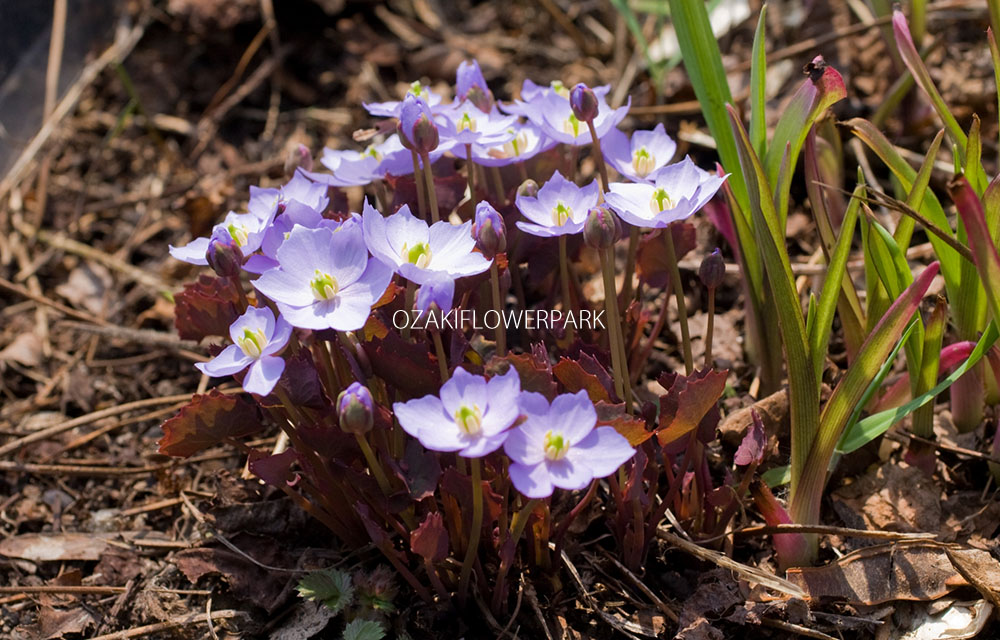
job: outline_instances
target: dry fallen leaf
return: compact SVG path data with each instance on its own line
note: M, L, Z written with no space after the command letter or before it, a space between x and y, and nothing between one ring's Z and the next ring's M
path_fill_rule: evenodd
M115 536L109 535L74 533L53 535L39 534L25 534L0 541L0 555L38 562L49 561L67 561L71 560L90 561L98 561L109 545L109 541Z

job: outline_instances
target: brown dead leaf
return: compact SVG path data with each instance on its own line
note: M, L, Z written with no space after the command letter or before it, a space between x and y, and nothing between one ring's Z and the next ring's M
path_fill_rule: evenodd
M44 606L39 610L37 622L37 632L39 637L45 640L53 640L69 635L78 635L84 633L96 623L96 619L93 613L82 607L77 607L65 610Z
M946 552L955 569L990 602L995 606L1000 607L1000 563L989 552L976 549L953 549L945 548Z
M102 534L67 533L54 535L40 534L25 534L0 541L0 555L38 562L79 560L84 561L97 561L108 547L108 541L115 536Z
M918 468L902 464L885 464L872 469L855 482L839 489L832 495L835 501L840 501L862 516L868 528L909 532L937 532L940 527L942 512L940 496L941 491L936 483Z
M114 282L110 272L107 268L99 264L82 263L72 270L66 282L56 286L55 291L74 306L82 308L96 315L102 315L105 309L106 303L105 296L108 290L113 286Z
M18 335L2 350L0 350L0 362L16 362L29 367L35 367L42 363L42 343L39 337L33 332L29 331Z
M789 569L786 574L787 580L803 588L812 600L826 598L858 605L872 605L897 600L933 600L966 583L953 566L943 544L924 541L902 541L889 544L863 548L846 555L834 562L821 567L803 567Z

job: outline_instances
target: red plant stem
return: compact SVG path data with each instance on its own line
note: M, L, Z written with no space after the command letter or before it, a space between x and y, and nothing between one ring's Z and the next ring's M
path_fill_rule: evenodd
M424 564L425 570L433 586L444 603L450 603L451 599L449 592L443 583L437 571L430 559L424 558Z
M440 332L436 330L431 330L432 336L442 384L448 381L449 377L449 367Z
M560 558L564 538L570 526L588 505L596 493L598 483L596 479L591 482L587 491L581 499L558 525L552 538L555 544L554 555L556 558Z
M418 209L421 218L426 221L428 220L426 199L423 173L417 151L411 150L414 172L414 180L416 188L418 203Z
M598 136L592 119L587 121L587 123L593 142L592 154L595 160L602 182L602 192L607 192L609 183L608 173L601 149L600 140Z
M670 298L671 292L669 281L664 288L663 294L664 299L656 321L648 339L640 354L632 364L631 384L635 384L649 359L655 343L661 333L667 318L669 296Z
M672 502L676 499L691 460L689 453L693 443L697 437L697 430L693 430L691 434L688 445L683 454L681 462L678 466L678 473L671 478L671 470L667 467L669 486L667 495L656 509L652 511L646 525L646 539L651 540L655 535L656 529Z
M669 226L663 230L665 252L670 271L670 275L678 309L678 317L681 329L684 360L687 375L691 375L694 371L693 359L685 298L671 230Z
M234 291L237 295L240 306L240 314L244 313L250 305L247 295L243 287L239 276L236 276L228 278Z
M570 279L570 267L567 255L567 235L560 235L558 238L558 244L560 271L560 280L564 314L568 314L572 309L569 281ZM575 332L573 326L566 327L567 342L573 343Z

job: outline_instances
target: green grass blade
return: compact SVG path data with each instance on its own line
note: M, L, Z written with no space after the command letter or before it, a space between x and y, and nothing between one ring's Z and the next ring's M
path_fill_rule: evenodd
M972 252L979 278L987 285L985 289L987 301L994 320L1000 323L1000 258L986 222L985 212L982 201L978 198L965 176L958 176L949 183L949 191L968 233L968 242Z
M918 397L930 390L937 380L944 332L947 325L947 299L940 295L925 327L924 346L917 381L913 388L913 397ZM933 437L933 403L929 403L916 409L913 415L911 428L916 435L927 438Z
M901 406L869 416L857 423L849 435L838 444L837 450L844 454L851 453L887 430L918 408L930 402L938 395L949 388L952 384L976 365L977 365L988 349L992 347L1000 336L995 323L991 322L966 361L931 389Z
M759 159L753 150L746 132L735 110L729 106L729 115L748 186L751 204L750 210L761 257L764 263L780 330L788 372L792 437L792 454L791 459L793 492L804 470L805 460L816 433L816 418L819 412L819 383L812 365L805 325L786 247L784 233L772 200L772 191Z
M750 102L751 115L749 135L752 146L759 157L764 157L767 148L765 111L766 99L765 83L766 75L766 54L765 49L767 4L764 4L761 8L753 42L751 57Z
M1000 0L989 0L991 12L991 21L993 24L987 31L987 35L994 71L995 84L997 88L998 110L1000 112L1000 46L998 46L995 36L995 29L1000 27L997 23L1000 19ZM998 15L994 16L994 10Z
M942 128L932 141L924 160L911 185L906 201L907 206L915 210L919 210L921 204L924 200L936 158L945 133ZM901 216L893 236L900 248L905 252L909 247L915 225L915 221L908 216Z

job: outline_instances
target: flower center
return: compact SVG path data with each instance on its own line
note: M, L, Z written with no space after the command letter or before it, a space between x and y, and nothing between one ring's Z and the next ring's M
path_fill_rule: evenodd
M572 134L575 138L580 135L580 120L575 116L577 115L571 113L566 119L563 124L563 131L568 134Z
M565 458L570 448L569 444L561 434L554 434L550 429L545 435L543 445L545 456L549 461L557 461Z
M423 98L425 90L420 81L414 81L410 86L410 93L419 98Z
M378 150L374 144L367 147L362 154L362 157L369 157L373 158L378 161L382 161L382 154Z
M669 196L665 189L661 188L656 188L650 201L650 209L655 214L674 208L676 204Z
M482 410L475 404L470 407L464 404L455 414L455 421L459 428L466 434L470 436L475 436L480 434L482 430Z
M333 299L337 294L339 290L339 286L337 280L332 276L317 269L314 278L310 281L310 286L315 299L320 301Z
M426 268L431 260L432 254L428 243L424 242L415 245L412 247L405 243L401 251L401 256L409 263L421 268Z
M553 80L550 84L551 89L558 95L564 98L569 99L569 90L562 82L558 80Z
M228 225L227 230L237 245L241 247L246 245L248 241L248 233L245 227L240 224L233 223Z
M475 132L477 127L476 122L470 115L467 111L462 116L458 123L457 129L459 133L460 132L467 129L472 132Z
M645 147L642 147L633 154L632 166L639 177L645 177L654 169L656 160L655 156L648 151Z
M258 329L254 332L249 329L244 329L243 335L237 339L237 343L240 348L246 355L256 359L260 357L264 346L266 344L266 340L263 329Z
M528 144L527 134L521 130L514 138L503 145L503 154L501 157L507 158L514 157L519 157L523 151L527 148ZM508 129L508 133L513 133L514 129Z
M572 213L572 209L561 201L560 200L552 210L552 219L555 226L563 226L571 219Z

